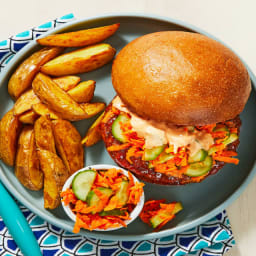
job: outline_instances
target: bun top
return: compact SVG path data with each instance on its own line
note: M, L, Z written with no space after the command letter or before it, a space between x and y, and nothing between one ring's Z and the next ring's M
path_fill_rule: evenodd
M200 34L176 31L164 31L150 34L140 37L131 42L122 49L114 61L112 69L112 80L114 88L122 100L131 111L146 119L150 119L180 125L204 125L232 119L242 111L248 99L251 89L250 79L247 70L239 58L228 48L216 41Z

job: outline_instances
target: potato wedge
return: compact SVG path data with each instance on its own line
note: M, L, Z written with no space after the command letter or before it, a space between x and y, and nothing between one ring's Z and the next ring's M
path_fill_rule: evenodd
M47 150L51 152L56 154L55 142L53 132L52 122L50 121L49 117L46 116L42 116L38 119L37 119L34 125L35 138L36 144L37 149L42 149Z
M5 164L12 166L14 165L17 147L17 142L22 126L21 122L19 121L18 117L13 114L13 109L12 109L6 113L3 117L0 122L0 157Z
M63 48L55 47L46 47L34 53L24 61L23 61L13 74L10 79L8 85L8 91L11 97L15 100L20 97L21 94L30 87L31 87L32 81L37 73L39 72L41 66L45 64L45 63L59 55L63 50Z
M63 186L68 177L69 177L68 172L62 161L56 154L51 152L47 150L39 149L38 152L41 170L43 171L44 177L44 207L48 209L53 209L57 208L60 204L61 200L60 193Z
M82 144L83 144L87 147L89 147L95 144L101 140L102 138L101 134L99 130L99 128L102 118L103 120L104 111L95 121L90 127L87 132L85 136L82 140Z
M90 80L82 82L72 89L68 91L68 93L75 101L79 103L83 103L91 101L94 95L95 86L96 82L92 80Z
M41 71L46 74L54 76L59 76L70 75L87 72L94 70L106 64L112 60L115 54L116 50L108 44L99 44L95 45L89 46L85 48L66 53L50 61L41 67Z
M36 121L35 120L40 116L32 110L30 110L24 113L20 116L19 117L19 121L25 124L32 124Z
M26 187L31 190L40 190L43 186L43 174L40 169L38 156L37 156L35 140L34 131L33 126L25 126L22 130L18 142L18 146L16 159L15 164L15 174L19 181Z
M112 24L112 25L100 27L89 29L72 32L54 35L52 35L42 38L38 39L37 42L42 45L54 46L71 47L78 47L85 46L93 44L95 44L104 40L112 35L116 32L120 25L121 24Z
M105 109L106 104L101 102L96 102L98 103L81 103L80 105L87 114L89 116L86 118L90 118L94 116Z
M15 102L14 107L14 115L20 115L27 111L32 109L32 105L39 103L40 103L40 99L37 96L32 89L30 89L21 95L17 101Z
M53 81L58 84L58 85L62 90L67 91L73 88L80 82L81 78L78 76L63 76L61 77L53 78Z
M41 116L49 116L50 119L61 119L61 117L56 113L50 109L44 104L42 103L37 103L39 104L32 105L32 110L33 108L34 112Z
M51 109L58 114L64 119L71 120L71 121L80 120L87 118L88 114L83 110L77 102L76 102L54 82L53 82L51 78L41 73L39 73L35 78L32 84L34 91L43 103L44 103Z
M69 174L71 175L76 171L84 167L84 151L83 147L81 143L81 137L78 131L77 130L70 122L65 120L59 119L60 120L56 120L52 121L53 125L54 136L57 150L63 161L65 166L69 170Z

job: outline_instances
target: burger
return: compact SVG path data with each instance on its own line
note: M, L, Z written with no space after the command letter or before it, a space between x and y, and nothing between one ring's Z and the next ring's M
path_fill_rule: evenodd
M117 95L107 107L101 123L101 134L109 154L118 165L129 170L139 178L148 182L169 185L180 185L200 182L209 176L216 173L227 163L238 164L237 151L241 122L239 115L242 111L248 99L251 89L250 79L247 70L239 58L229 49L220 43L201 34L177 31L164 31L145 35L136 39L125 46L119 53L114 61L112 68L112 82Z

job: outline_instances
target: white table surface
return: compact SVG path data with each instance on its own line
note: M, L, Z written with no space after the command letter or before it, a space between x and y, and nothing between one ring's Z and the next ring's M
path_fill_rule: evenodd
M17 0L7 1L1 0L0 31L0 41L10 36L45 22L72 12L78 18L88 17L105 13L116 12L140 12L156 14L174 18L188 22L207 31L223 41L234 49L252 69L255 74L256 72L256 0L193 0L134 0L95 0L91 1L85 0L45 0L41 1L33 0ZM231 205L227 209L229 215L236 240L237 245L226 254L226 256L252 256L256 254L256 177L250 184L242 195Z

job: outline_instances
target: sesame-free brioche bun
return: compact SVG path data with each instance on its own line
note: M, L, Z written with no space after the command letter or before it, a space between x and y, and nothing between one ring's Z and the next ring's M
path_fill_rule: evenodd
M122 49L114 61L112 69L112 83L117 93L129 109L133 112L144 118L181 125L204 125L223 121L235 118L243 109L248 99L251 89L250 79L247 70L239 58L229 49L220 43L205 36L195 33L175 31L164 31L150 34L140 37L131 42Z

